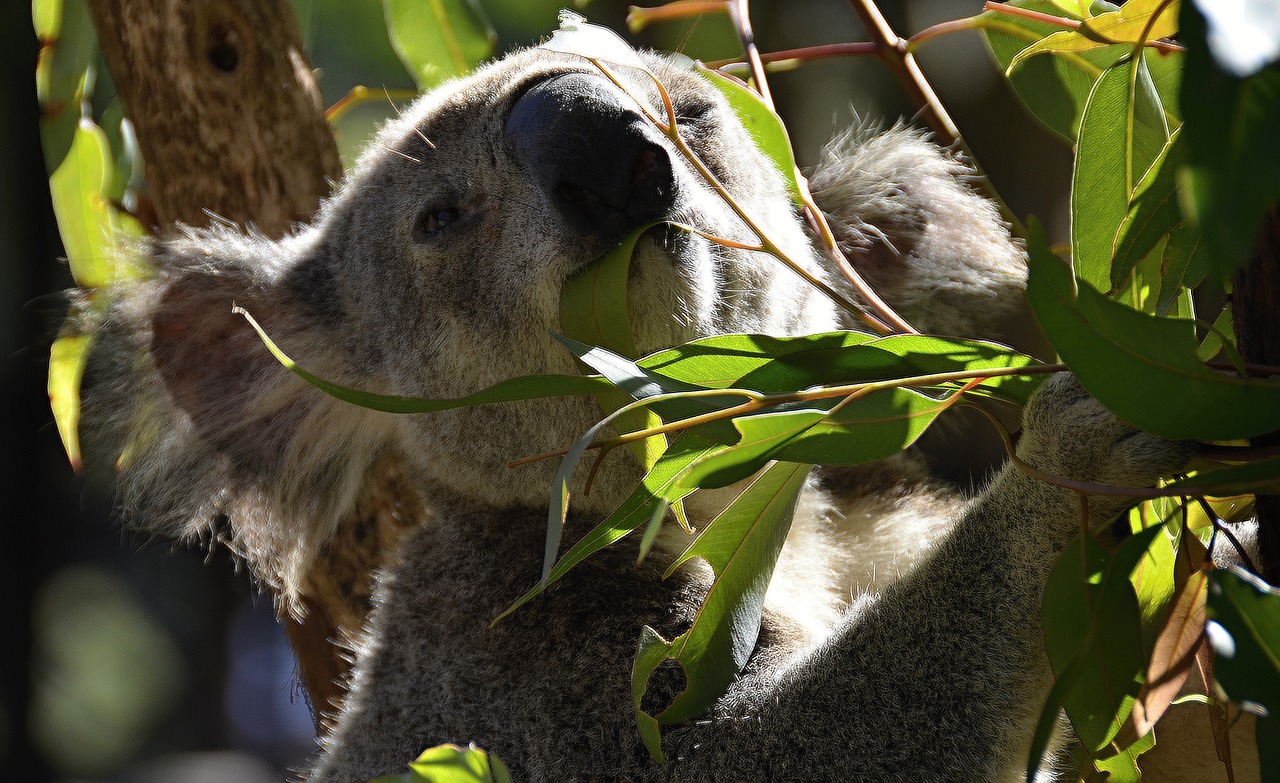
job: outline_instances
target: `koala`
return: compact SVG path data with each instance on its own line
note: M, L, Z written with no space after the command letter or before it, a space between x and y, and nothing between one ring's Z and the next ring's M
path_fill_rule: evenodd
M552 463L508 464L571 444L602 415L589 397L551 398L400 417L364 410L330 398L280 367L231 307L242 306L302 365L328 380L386 394L455 398L518 375L576 372L574 358L555 342L562 284L641 226L657 223L638 243L628 283L632 332L642 352L725 332L802 335L853 326L831 301L769 255L709 240L710 235L754 245L753 233L640 110L663 116L653 81L630 68L614 69L625 90L581 57L536 49L517 52L423 96L385 128L314 221L279 242L227 228L191 230L149 248L155 275L115 287L108 310L81 316L97 338L84 390L90 440L121 451L122 501L135 523L158 534L223 540L285 597L300 593L302 572L325 546L377 460L396 459L424 512L380 576L341 715L304 779L313 783L354 783L397 771L427 746L474 742L503 758L517 781L741 781L854 778L867 781L1022 781L1033 725L1051 680L1038 622L1042 586L1055 558L1081 525L1074 495L1006 466L974 497L935 477L917 453L815 475L806 489L766 600L759 641L744 670L704 717L664 730L665 764L651 760L639 741L631 703L630 670L640 628L648 624L669 638L691 624L710 577L694 564L663 580L665 566L689 541L679 529L664 533L643 565L627 541L584 562L535 601L493 626L489 622L539 578ZM996 338L1023 314L1024 258L993 206L969 189L970 169L914 131L896 128L879 135L850 134L833 145L811 178L815 195L855 264L897 310L924 332ZM655 54L644 57L671 96L684 139L720 182L810 275L835 280L775 166L760 153L721 95L700 76ZM1104 484L1146 485L1185 464L1187 448L1134 430L1109 414L1068 375L1047 380L1025 411L1019 456L1045 471ZM625 453L606 459L588 494L576 477L566 539L588 529L627 496L640 472ZM1123 509L1116 500L1095 499L1088 524L1102 529ZM656 678L647 697L661 708L682 686L677 678ZM714 514L715 499L688 507L696 526Z

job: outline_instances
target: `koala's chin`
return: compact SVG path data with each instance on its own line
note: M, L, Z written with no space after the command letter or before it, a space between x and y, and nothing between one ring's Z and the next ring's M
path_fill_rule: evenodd
M632 232L653 223L633 258L628 286L630 325L641 352L728 331L796 335L848 326L828 299L755 245L760 240L641 110L663 116L649 77L618 67L625 91L581 58L528 49L424 96L382 131L313 224L280 243L226 229L194 231L151 247L155 277L119 285L78 316L96 341L85 388L85 421L106 455L129 451L122 477L124 501L137 525L178 537L224 537L271 586L296 599L307 571L357 505L373 464L392 459L406 477L404 514L425 507L380 579L342 712L307 780L351 783L398 772L426 746L474 742L504 758L518 781L672 781L857 780L864 781L1020 781L1036 718L1050 683L1038 619L1043 579L1078 525L1074 497L1006 467L973 499L935 478L915 454L823 476L805 491L769 593L759 640L747 665L704 718L665 729L666 765L654 763L639 745L630 684L630 663L645 625L672 639L694 621L708 586L706 569L688 567L663 580L660 560L688 542L682 533L663 534L656 556L637 568L635 546L624 543L584 562L539 599L494 626L489 621L539 579L553 461L508 468L511 460L568 447L602 414L590 398L537 400L405 417L369 412L330 398L280 367L230 307L245 306L290 356L322 377L377 392L439 398L463 396L514 376L578 372L574 358L557 343L561 286ZM925 331L998 339L1023 310L1024 257L992 206L968 188L971 170L915 133L899 128L878 136L850 135L835 145L811 181L843 247L893 306ZM760 153L720 92L695 72L646 56L672 98L682 133L696 156L778 247L815 277L834 283L773 162ZM1132 432L1063 378L1033 404L1021 458L1069 474L1147 482L1180 465L1185 450ZM570 526L595 523L632 489L640 471L619 449L604 464L589 495L575 479ZM669 702L679 685L655 680L647 698ZM715 502L688 507L700 527Z

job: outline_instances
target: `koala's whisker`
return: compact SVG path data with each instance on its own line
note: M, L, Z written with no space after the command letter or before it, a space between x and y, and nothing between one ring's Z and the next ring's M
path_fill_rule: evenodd
M432 150L436 149L436 145L432 142L418 126L414 125L412 128L413 132ZM388 89L384 85L384 94L393 110L399 118L403 118L403 113L399 107L391 97Z
M422 161L419 159L393 147L385 146L381 147L385 151L400 157L417 165L422 165Z

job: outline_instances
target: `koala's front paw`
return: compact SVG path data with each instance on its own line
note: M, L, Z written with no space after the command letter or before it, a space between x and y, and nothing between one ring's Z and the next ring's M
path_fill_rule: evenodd
M1024 411L1022 435L1018 447L1019 457L1036 468L1064 477L1096 484L1138 487L1152 486L1158 478L1184 468L1193 451L1190 443L1171 441L1142 431L1120 420L1087 392L1073 375L1062 373L1049 378L1035 394Z

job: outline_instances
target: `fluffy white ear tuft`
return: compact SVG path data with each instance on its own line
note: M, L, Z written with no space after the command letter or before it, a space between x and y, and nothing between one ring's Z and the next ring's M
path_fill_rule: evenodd
M393 418L338 401L305 383L276 362L245 320L231 310L236 304L251 312L284 349L322 377L369 386L375 382L367 376L356 382L340 330L340 306L328 285L323 250L295 239L278 243L221 229L189 233L185 239L156 245L151 251L156 273L150 280L124 282L102 293L109 307L80 307L80 328L95 339L83 390L87 443L93 458L116 459L121 475L121 497L129 522L147 531L176 538L225 542L251 565L256 575L288 598L293 610L306 567L333 532L341 516L353 507L370 464L390 446Z
M916 132L900 125L875 136L857 128L833 141L810 178L811 188L849 259L883 298L921 331L960 337L1002 339L1025 310L1026 263L1023 250L1013 240L995 205L969 187L975 171Z

